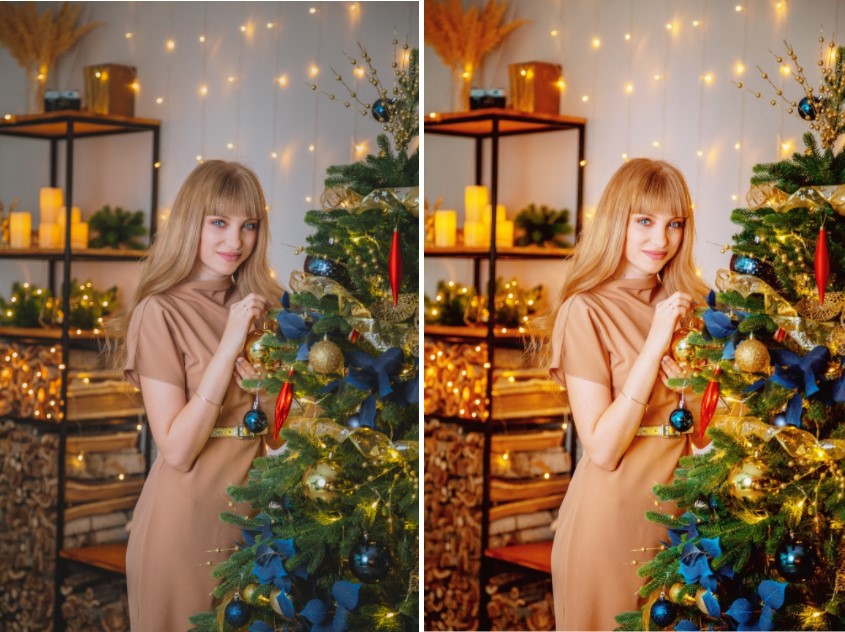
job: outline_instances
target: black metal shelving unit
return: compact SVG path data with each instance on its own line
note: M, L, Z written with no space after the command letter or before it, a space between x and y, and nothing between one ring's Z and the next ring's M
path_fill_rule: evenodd
M9 328L0 328L0 337L27 344L60 343L62 348L61 381L62 420L56 422L8 417L16 422L35 426L39 432L56 432L59 437L58 455L57 522L56 526L53 628L56 632L65 628L61 610L61 587L66 575L66 563L75 563L107 571L120 573L121 547L103 546L64 550L65 456L70 424L75 430L116 429L138 424L129 416L122 424L120 420L84 419L69 419L67 415L68 399L68 377L72 349L97 344L98 333L72 331L66 317L61 328L56 330ZM66 210L66 226L70 226L74 194L75 145L78 140L136 133L151 133L150 241L155 234L158 208L160 153L160 121L67 110L33 115L8 115L0 120L0 137L19 138L46 141L49 145L50 186L57 187L59 182L59 156L63 143L65 161L64 194ZM46 262L48 267L48 287L55 297L57 286L57 266L62 263L62 305L69 305L72 262L80 261L139 261L145 253L137 251L128 252L105 249L71 249L70 230L66 230L64 247L59 249L0 249L0 258ZM151 450L149 432L145 429L142 435L143 448L148 468Z
M583 181L585 161L586 119L561 115L537 114L505 109L482 109L465 112L431 114L424 121L424 134L467 138L474 141L475 184L483 184L485 145L489 145L490 187L490 207L496 209L499 197L499 172L500 142L508 137L570 131L578 135L576 222L576 236L583 225ZM511 556L508 549L521 547L489 548L489 524L491 469L491 436L500 431L535 430L560 425L560 419L496 419L493 415L493 376L496 347L521 346L522 332L517 329L503 331L491 321L484 327L425 327L425 337L458 342L487 342L487 380L485 397L490 415L485 422L431 415L442 422L460 424L465 430L483 433L483 487L481 537L479 629L491 629L486 607L488 599L486 587L491 576L491 566L495 563L504 563L533 571L548 572L545 568L518 554ZM528 247L497 248L495 213L492 209L490 247L459 247L445 248L425 246L424 256L434 258L458 258L471 260L473 267L473 284L479 296L482 291L482 263L487 262L486 278L489 282L487 294L488 306L495 303L495 283L497 262L503 260L544 260L565 259L571 255L571 249ZM564 446L575 464L576 439L574 424L569 423ZM528 546L532 557L538 558L536 550Z

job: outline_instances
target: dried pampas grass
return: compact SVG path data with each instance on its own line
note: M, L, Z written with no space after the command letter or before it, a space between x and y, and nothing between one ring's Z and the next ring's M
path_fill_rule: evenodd
M39 80L43 83L48 72L53 66L57 59L86 34L102 23L92 23L84 25L76 25L83 7L82 3L64 2L56 15L48 9L42 13L36 13L36 2L0 2L0 46L8 49L19 65L31 73L39 75Z
M472 74L484 56L494 48L511 32L528 21L515 20L505 24L501 23L508 6L506 2L500 3L496 0L488 0L482 11L477 7L472 7L464 14L460 0L448 0L442 3L435 0L425 0L424 9L424 20L425 42L431 45L446 65L453 69Z

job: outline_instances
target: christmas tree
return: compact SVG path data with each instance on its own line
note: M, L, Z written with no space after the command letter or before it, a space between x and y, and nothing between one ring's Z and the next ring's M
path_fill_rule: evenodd
M405 45L397 53L392 92L383 86L364 47L361 64L379 95L372 104L356 100L365 116L371 114L394 137L395 152L387 135L378 136L379 153L358 164L330 167L321 209L308 211L305 222L316 230L308 239L304 271L293 273L280 310L247 340L246 356L265 371L260 384L277 397L274 413L268 416L256 407L245 416L244 426L282 436L286 443L279 454L256 460L246 485L228 490L234 502L250 504L249 515L227 513L221 519L242 529L243 540L227 561L212 571L222 580L214 595L221 601L215 611L191 619L200 631L355 630L417 631L418 627L418 202L418 152L407 153L417 133L418 53Z
M845 291L845 230L845 151L834 151L845 125L845 49L832 45L821 61L822 83L815 94L789 45L787 50L804 97L797 103L787 101L787 110L810 122L811 131L804 136L805 151L783 161L755 166L748 208L734 210L732 218L742 229L733 239L731 269L720 271L706 308L699 311L702 326L678 331L670 349L677 360L687 362L691 369L690 387L702 393L701 418L714 444L709 453L682 458L673 484L654 488L659 499L676 501L680 516L649 512L648 519L668 527L665 547L638 572L647 580L640 593L647 600L642 610L617 616L624 630L672 627L676 630L728 629L745 630L845 629L845 475L845 326Z

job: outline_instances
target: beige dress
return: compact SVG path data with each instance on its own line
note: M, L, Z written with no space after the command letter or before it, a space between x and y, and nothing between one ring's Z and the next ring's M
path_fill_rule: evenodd
M562 505L552 551L552 573L556 626L560 630L612 630L616 628L615 615L640 607L638 591L643 582L636 573L640 565L654 556L660 540L667 540L666 529L646 520L644 515L647 510L674 511L671 503L658 503L651 490L655 484L670 482L680 456L691 453L690 434L680 438L635 437L614 471L608 471L593 464L586 453L580 460ZM573 297L560 307L553 333L553 369L607 386L615 399L643 345L652 322L655 304L666 297L665 290L652 278L611 281ZM669 414L678 405L678 397L658 380L651 394L642 427L668 423Z
M212 609L211 593L218 582L211 575L212 565L227 559L230 552L213 553L212 549L229 549L241 538L238 530L220 521L220 512L232 510L226 491L227 486L244 484L253 459L263 454L263 442L259 439L209 438L190 471L182 472L172 468L160 457L155 460L135 509L126 560L131 632L184 632L192 627L188 619L191 615ZM222 336L230 305L241 297L229 278L211 281L190 281L141 301L133 315L127 338L128 358L124 373L136 386L143 376L179 386L191 398ZM239 425L251 404L252 397L233 382L229 385L223 404L224 408L216 423L218 427Z

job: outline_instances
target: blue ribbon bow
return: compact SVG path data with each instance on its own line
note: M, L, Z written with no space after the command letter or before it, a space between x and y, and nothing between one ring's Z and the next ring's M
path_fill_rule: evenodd
M401 348L393 347L388 349L375 358L364 352L354 351L349 354L349 373L345 379L346 382L364 391L377 391L380 397L383 398L392 393L391 376L397 372L401 366L404 356Z
M825 373L830 357L830 352L827 347L819 345L803 356L786 349L776 349L771 352L772 359L775 366L775 372L771 379L775 383L790 389L803 387L805 396L810 397L814 395L819 391L818 380Z

